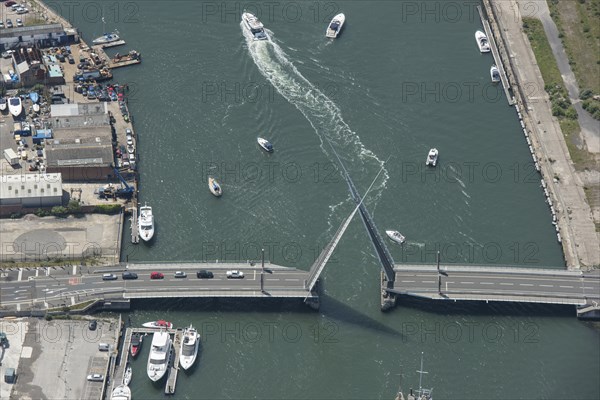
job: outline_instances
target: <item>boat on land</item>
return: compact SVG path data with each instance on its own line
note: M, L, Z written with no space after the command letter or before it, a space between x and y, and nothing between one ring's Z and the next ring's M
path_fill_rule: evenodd
M132 368L129 362L128 362L126 366L126 367L123 379L123 384L127 386L129 386L130 383L132 378Z
M273 152L274 149L273 148L272 144L267 140L263 138L258 137L257 140L259 146L267 152Z
M18 117L22 112L23 108L22 105L22 101L20 97L12 97L8 99L8 105L9 111L14 117Z
M403 244L404 243L406 239L404 235L403 236L400 232L393 230L387 230L386 233L389 238L393 241L399 244Z
M3 111L7 109L7 99L5 97L1 97L3 98L0 98L0 111Z
M138 220L138 228L140 236L142 240L147 241L151 240L154 234L154 220L152 211L152 207L145 205L140 208L140 214Z
M139 333L135 333L131 336L130 353L132 357L136 357L139 353L141 349L143 340L143 336Z
M32 106L33 111L36 113L37 113L40 111L40 107L39 104L35 103ZM1 106L0 108L1 110Z
M126 385L118 385L112 392L110 399L113 400L131 400L131 392L130 388Z
M423 371L423 353L422 353L420 370L416 371L418 372L420 377L419 380L419 389L414 392L412 388L405 398L402 392L401 385L399 388L395 400L433 400L432 393L433 389L427 389L422 387L422 378L423 374L427 374L429 372Z
M478 30L475 34L475 39L476 37L477 44L481 53L485 53L490 52L490 47L488 39L484 32Z
M210 177L208 179L208 183L209 189L214 196L218 197L222 196L222 189L218 182L214 178Z
M242 19L243 23L246 28L253 36L255 40L268 40L268 36L264 30L264 26L256 16L248 12L244 12L242 15Z
M200 336L195 328L191 325L183 331L183 342L180 351L179 359L181 367L186 370L190 368L194 363L196 359L199 347L200 340Z
M120 40L120 37L117 30L114 31L110 33L104 33L102 36L98 37L91 42L94 44L100 44L100 45L114 42Z
M331 38L337 38L345 22L345 15L342 13L335 15L329 24L326 30L326 37Z
M160 329L163 328L171 329L173 325L171 322L168 322L164 320L159 320L155 321L152 321L142 324L143 327L150 328Z
M499 70L496 65L492 65L490 69L490 71L491 81L494 83L500 82L501 79L500 76Z
M432 148L429 152L426 161L426 165L435 167L437 164L438 157L439 153L437 149L436 148Z
M169 334L166 331L162 330L154 333L150 352L147 365L147 374L150 379L155 382L164 377L168 368L169 357L171 352L172 341Z

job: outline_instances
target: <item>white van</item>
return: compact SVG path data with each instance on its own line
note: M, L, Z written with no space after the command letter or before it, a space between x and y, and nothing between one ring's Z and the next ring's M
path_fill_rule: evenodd
M98 346L99 351L109 351L109 344L105 343L99 343Z

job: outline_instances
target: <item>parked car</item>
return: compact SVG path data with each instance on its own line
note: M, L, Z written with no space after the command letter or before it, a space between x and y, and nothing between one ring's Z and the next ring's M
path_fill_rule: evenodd
M197 272L197 278L204 279L210 279L214 277L213 273L210 271L205 270L201 270Z
M8 1L4 3L6 7L11 7L17 3L14 1Z
M12 54L16 53L15 52L15 50L8 50L4 52L2 52L2 58L11 58Z
M19 14L25 14L29 12L28 8L20 7L16 9L16 13Z
M93 320L89 322L88 326L89 330L96 330L97 326L97 321L95 320Z
M21 19L19 18L17 18L16 21L16 26L19 27L23 27L23 23Z
M107 274L103 274L102 279L105 280L117 280L118 278L115 274L109 273L105 273Z
M186 278L187 276L187 274L183 271L177 271L174 273L174 277L177 278Z
M150 276L151 279L162 279L164 278L164 274L160 272L152 272Z
M244 275L242 271L236 270L230 270L226 272L226 274L227 278L232 279L243 279L244 277Z
M4 29L5 27L4 22L2 21L0 21L0 29Z
M136 158L134 153L129 153L129 161L130 163L134 163Z
M12 19L7 19L6 22L6 27L9 28L13 28L13 24L11 20Z
M70 53L67 58L70 65L71 64L75 64L75 61L72 55Z
M127 280L133 280L138 278L138 277L137 273L132 272L128 271L126 271L122 273L122 279Z
M89 381L102 382L104 378L103 375L99 374L91 374L87 376L87 380Z
M133 140L131 134L126 134L126 139L127 145L133 145Z

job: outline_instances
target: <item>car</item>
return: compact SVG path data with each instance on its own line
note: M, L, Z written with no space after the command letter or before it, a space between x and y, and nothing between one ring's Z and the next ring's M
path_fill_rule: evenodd
M109 273L105 273L107 274L103 274L102 279L105 280L117 280L118 278L115 274Z
M129 158L128 156L130 163L136 162L135 161L135 154L133 153L129 153Z
M196 273L197 277L197 278L204 279L212 279L214 276L212 272L210 271L205 270L201 270Z
M13 28L13 24L11 20L9 19L7 19L6 22L6 27L9 28Z
M162 279L164 278L164 274L160 272L152 272L150 276L151 279Z
M187 276L187 274L183 271L177 271L174 273L174 277L177 278L186 278Z
M226 272L226 274L227 278L232 279L243 279L244 277L244 275L242 271L236 270L230 270Z
M133 145L133 140L131 134L126 134L126 139L127 145Z
M11 7L17 3L14 1L8 1L4 3L6 7Z
M7 51L1 53L2 58L11 58L12 54L16 53L15 52L15 50L7 50Z
M135 149L133 145L128 144L127 147L127 151L129 154L133 154L135 151Z
M138 277L137 273L132 272L128 271L126 271L122 273L122 279L127 280L133 280L138 278Z
M87 380L90 381L98 382L102 382L104 379L103 375L95 373L96 374L91 374L87 376Z
M70 65L71 64L75 64L75 61L72 55L70 53L67 58Z
M86 68L90 66L90 63L88 61L84 61L84 62L79 63L77 66L78 69L82 69Z
M133 134L130 128L126 128L125 132L126 134L126 136L132 136Z
M97 326L97 321L95 320L93 320L89 322L88 326L89 330L96 330Z
M23 23L21 19L17 18L19 19L16 19L16 23L17 27L23 27Z
M2 21L0 21L0 29L4 29L5 27L4 22Z
M28 8L20 7L16 9L16 13L19 14L25 14L29 12Z

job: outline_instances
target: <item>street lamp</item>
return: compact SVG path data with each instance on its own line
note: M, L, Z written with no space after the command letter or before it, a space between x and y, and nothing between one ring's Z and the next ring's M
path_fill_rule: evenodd
M265 248L261 249L262 258L261 267L261 272L260 277L261 277L260 281L261 289L261 293L262 293L266 292L264 290L264 249Z
M441 297L442 293L441 286L442 276L446 276L447 278L448 274L444 271L441 271L440 268L440 253L441 252L437 251L437 262L438 282L438 293Z

